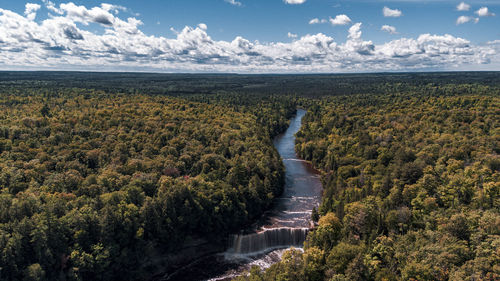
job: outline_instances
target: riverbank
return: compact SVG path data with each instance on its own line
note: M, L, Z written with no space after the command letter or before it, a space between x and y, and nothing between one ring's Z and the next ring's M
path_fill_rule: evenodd
M272 208L265 213L261 219L239 233L228 237L228 247L216 253L202 255L198 252L193 252L198 258L191 259L191 263L185 264L156 280L177 280L181 281L214 280L230 280L248 270L253 266L258 266L263 269L268 267L275 263L280 261L282 253L290 247L302 247L311 226L311 215L313 208L317 208L320 202L322 193L321 174L309 163L299 158L295 151L295 135L301 127L302 119L306 111L298 108L296 115L290 120L290 124L286 131L274 138L273 143L281 158L285 167L285 183L282 195L274 201Z

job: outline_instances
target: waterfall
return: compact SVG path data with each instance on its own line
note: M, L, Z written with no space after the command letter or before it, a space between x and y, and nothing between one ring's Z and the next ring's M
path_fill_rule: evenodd
M278 228L266 229L258 233L246 234L232 235L232 239L230 239L230 246L227 252L234 254L246 254L259 253L274 249L293 246L302 247L309 229L307 228L295 228L284 227Z

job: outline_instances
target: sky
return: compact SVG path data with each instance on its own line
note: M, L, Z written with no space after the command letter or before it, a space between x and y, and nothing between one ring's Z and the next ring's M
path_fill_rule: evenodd
M460 1L438 0L244 0L111 0L104 2L93 0L67 1L32 0L27 2L16 0L0 0L0 70L58 70L103 71L275 73L328 73L471 70L500 70L500 0L478 0Z

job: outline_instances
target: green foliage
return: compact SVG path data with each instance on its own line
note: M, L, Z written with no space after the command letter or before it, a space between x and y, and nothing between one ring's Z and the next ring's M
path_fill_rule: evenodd
M25 276L23 280L28 281L41 281L46 280L45 276L45 272L40 265L41 264L35 263L37 264L33 264L27 267L25 271Z
M216 105L172 97L132 94L104 93L90 90L58 88L58 92L46 95L40 90L20 94L0 93L0 229L0 276L2 280L52 280L62 278L85 280L135 280L148 274L142 267L145 260L158 260L183 248L186 242L200 239L222 245L225 237L250 223L268 209L273 199L282 192L284 169L279 156L272 143L272 137L287 127L287 116L296 109L293 100L276 104L274 99L252 99L241 105L230 95L218 98ZM230 110L224 103L234 103Z
M500 277L500 200L499 73L412 73L356 75L191 75L4 72L0 74L0 266L0 280L139 280L151 275L162 263L161 255L175 253L189 241L205 241L222 244L221 238L249 224L266 210L283 189L283 166L272 144L272 138L284 130L298 105L308 109L295 143L298 154L323 172L324 194L322 204L312 215L318 226L308 236L304 251L293 250L283 254L283 260L262 273L257 267L239 280L496 280Z
M498 280L500 276L499 258L500 240L500 172L498 168L500 142L499 119L500 97L494 92L468 91L479 85L450 85L444 86L424 86L409 94L402 91L391 94L393 85L388 85L388 94L374 94L325 97L315 100L301 101L309 107L301 130L297 133L296 148L299 156L310 161L323 172L324 196L319 211L320 217L318 225L308 236L305 250L324 251L324 263L310 265L304 262L297 271L323 273L322 280ZM406 84L401 89L408 89Z
M331 274L341 274L345 273L349 265L354 259L358 254L363 252L363 247L359 245L349 244L344 242L340 242L340 243L331 249L328 254L326 260L326 264Z
M328 251L340 240L341 236L342 228L342 224L338 218L332 213L329 213L322 217L321 217L318 223L318 226L315 231L308 236L308 245L320 247L326 251Z

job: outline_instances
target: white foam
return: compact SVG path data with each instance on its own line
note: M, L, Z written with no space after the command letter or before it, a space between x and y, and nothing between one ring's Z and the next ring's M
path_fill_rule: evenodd
M283 213L288 214L310 214L313 212L311 211L282 211Z
M254 257L258 255L264 254L280 248L287 248L293 246L301 246L305 240L307 233L309 229L304 227L300 228L292 227L281 227L277 228L263 228L263 230L256 233L233 235L230 248L226 252L231 259L238 258Z
M294 158L286 158L288 159L283 159L283 161L290 161L303 162L307 162L306 160Z

